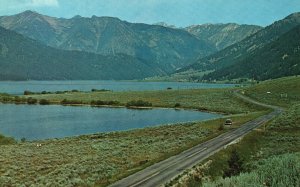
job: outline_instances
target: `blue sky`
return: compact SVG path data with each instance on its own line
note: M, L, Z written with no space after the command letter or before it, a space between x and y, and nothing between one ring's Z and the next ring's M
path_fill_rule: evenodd
M19 13L26 10L33 10L43 14L58 17L70 18L76 15L80 15L86 17L91 17L92 15L101 16L107 16L118 17L123 20L131 22L138 22L149 23L164 22L182 27L194 24L215 23L226 23L233 22L243 24L253 24L265 26L270 24L277 20L281 19L294 12L300 12L300 0L0 0L0 15L10 15Z

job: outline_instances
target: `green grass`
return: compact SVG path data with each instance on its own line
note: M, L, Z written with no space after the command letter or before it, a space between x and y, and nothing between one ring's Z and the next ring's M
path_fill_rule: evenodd
M300 76L295 76L291 77L288 77L277 79L262 82L254 86L245 89L245 94L250 97L254 99L265 103L272 104L284 107L288 107L295 103L300 101ZM271 93L266 93L269 92Z
M257 169L251 172L247 173L243 173L238 176L230 177L231 178L220 179L216 181L203 184L203 187L217 187L215 186L230 187L234 186L245 187L249 186L258 187L272 186L281 187L296 187L300 186L300 153L296 154L285 154L280 156L270 157L271 158L261 160Z
M22 184L29 186L33 184L65 186L69 185L74 186L105 186L161 160L165 159L180 152L223 133L227 130L219 131L220 124L224 124L224 119L217 119L211 121L172 125L168 125L122 132L105 133L60 139L55 139L36 142L28 142L17 144L1 146L0 159L0 184L18 186ZM112 101L119 102L121 106L125 106L129 101L140 100L151 103L155 107L172 107L176 105L183 108L187 108L235 114L229 117L235 122L236 127L267 112L263 109L243 101L232 94L232 89L196 89L194 90L176 90L129 92L75 92L71 93L31 95L26 96L35 98L39 101L43 99L49 100L53 104L59 104L65 99L76 103L89 104L93 101L107 102ZM254 172L259 170L259 163L273 155L281 155L285 153L291 153L300 152L299 126L300 106L299 104L291 108L267 126L266 131L262 128L252 132L243 138L241 142L219 152L208 159L209 163L207 169L200 170L202 178L190 178L188 183L198 185L204 181L219 180L227 166L226 162L232 149L237 149L244 161L246 172ZM275 104L279 97L275 93L283 89L288 92L288 99L279 102L280 106L286 106L299 101L299 86L293 86L299 84L299 78L294 77L289 78L267 81L245 89L246 95L266 103ZM5 95L0 95L0 102L15 102L15 97ZM41 143L43 147L36 147L36 143ZM270 91L272 96L265 94Z
M191 171L192 173L187 172L176 180L171 182L175 183L180 181L182 185L195 186L199 186L203 183L207 186L258 186L262 185L261 180L256 180L258 175L259 168L258 165L269 162L269 161L264 162L267 159L273 156L276 156L272 159L280 164L283 159L281 155L288 153L299 156L300 148L300 77L293 76L295 77L288 77L266 81L260 83L243 89L246 95L262 102L281 106L286 108L285 112L267 124L253 131L243 138L240 142L229 147L215 154L206 160L204 163L197 166ZM244 172L241 176L221 179L228 166L227 162L233 149L237 150L239 154L243 159L244 163ZM287 173L292 170L281 165L276 171L284 171L279 175L275 176L272 180L279 180L288 178ZM283 184L283 186L300 186L292 182L289 185ZM272 161L270 161L275 165L277 164ZM282 94L286 93L287 97Z
M45 99L49 100L52 103L60 104L64 99L72 101L76 101L85 104L90 104L91 101L95 101L99 100L104 101L115 101L119 102L121 106L126 106L127 103L134 100L142 100L146 102L152 103L152 107L167 107L172 108L178 103L182 108L186 108L197 109L205 111L221 112L222 113L233 114L251 112L264 109L258 107L254 105L249 104L235 97L232 93L232 89L195 89L191 90L175 90L153 91L145 91L123 92L89 92L87 93L83 92L73 93L59 94L31 95L25 97L32 97L38 99L38 100Z
M267 158L273 155L278 155L289 152L296 152L300 151L300 122L300 105L296 105L277 118L267 126L265 132L263 126L256 131L252 132L248 135L239 143L222 152L216 154L216 157L220 156L222 157L214 160L218 160L212 165L212 169L209 173L213 176L222 176L224 170L227 166L226 159L227 161L232 149L237 149L240 153L247 164L253 161L257 161L262 158ZM248 168L253 168L249 164ZM284 122L282 125L282 120Z
M6 186L14 186L38 184L44 186L50 185L55 186L104 186L144 168L152 164L165 159L180 152L225 132L218 130L219 125L224 123L225 118L208 121L183 124L169 125L121 132L105 133L60 139L55 139L33 142L28 142L10 145L1 146L0 157L0 184ZM260 112L247 114L230 116L235 122L234 128L263 114ZM42 143L41 147L36 146L37 143Z
M273 156L279 156L288 153L300 153L300 104L296 104L291 107L284 113L268 124L264 130L264 126L252 132L243 138L242 141L223 150L215 154L204 162L208 162L210 159L209 167L198 172L201 177L192 177L186 182L193 186L199 186L203 182L213 186L219 183L230 184L234 181L238 180L241 181L245 179L242 177L250 177L255 174L257 167L261 163L263 159L267 159ZM244 167L246 172L255 172L250 175L244 173L241 178L223 179L218 179L223 176L223 172L227 169L227 161L229 158L230 154L233 149L236 149L244 162ZM239 182L235 185L239 186ZM282 168L283 170L288 168ZM293 186L292 184L287 186ZM206 182L211 181L213 182Z
M6 137L0 134L0 145L7 145L12 144L17 142L12 138L10 137ZM0 99L6 100L5 99L9 100L10 96L7 94L1 94L0 92Z
M159 76L147 78L144 80L149 81L180 81L185 82L193 80L199 80L206 74L213 72L214 71L209 70L209 71L200 72L198 71L190 70L188 71L182 72L173 74L169 76Z
M8 145L16 143L17 142L13 139L15 138L7 137L6 137L0 134L0 145Z

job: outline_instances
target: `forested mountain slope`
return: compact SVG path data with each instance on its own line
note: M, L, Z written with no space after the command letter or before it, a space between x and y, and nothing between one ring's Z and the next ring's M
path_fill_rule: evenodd
M91 53L75 51L68 51L56 49L46 46L41 43L25 37L12 31L0 27L0 80L26 80L30 79L39 80L58 80L71 79L83 80L90 79L94 80L105 79L138 79L163 73L158 67L152 66L145 62L124 54L118 54L111 56L105 56Z
M59 49L85 51L105 55L126 54L138 59L142 59L152 64L158 64L160 68L167 72L171 72L192 62L198 58L206 56L216 51L215 47L211 44L203 40L198 39L197 37L182 29L177 29L156 25L150 25L139 23L131 23L112 17L101 17L93 16L90 18L76 16L70 19L52 17L40 14L36 12L26 11L16 15L0 17L0 26L17 32L25 36L41 42L45 44Z
M257 80L262 80L287 76L294 75L300 75L300 25L283 35L275 41L258 50L251 54L247 55L231 66L224 68L218 70L208 75L204 76L204 79L215 79L219 80L223 79L246 78L253 78Z
M209 70L217 70L224 69L241 61L245 58L255 54L262 49L267 45L277 40L281 36L299 25L300 25L300 13L295 13L290 15L282 20L278 21L252 35L237 43L224 49L214 54L204 58L200 58L197 62L178 71L179 72L183 72L191 70L201 72ZM205 76L209 78L213 76ZM263 63L260 64L263 65Z

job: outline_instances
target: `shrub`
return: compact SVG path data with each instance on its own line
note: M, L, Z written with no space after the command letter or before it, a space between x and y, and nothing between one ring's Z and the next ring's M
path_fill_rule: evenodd
M148 107L152 106L152 103L146 101L140 100L136 101L134 100L129 102L125 105L128 107L134 106L137 107Z
M234 149L231 153L231 155L228 161L228 168L224 173L224 177L228 177L235 176L239 174L243 171L243 162L238 153L236 149Z
M117 101L104 101L98 100L96 101L91 101L91 103L90 104L95 106L99 105L97 106L106 105L118 105L121 103Z
M13 138L9 137L6 137L0 134L0 145L5 145L12 144L16 142Z
M223 129L224 131L224 124L220 124L218 130L222 131Z
M216 181L204 183L201 185L205 187L226 186L283 186L299 186L300 182L300 169L299 154L286 154L259 161L259 165L257 169L249 173L241 173L240 175L231 177L230 178L220 179Z
M45 99L41 99L39 102L40 105L49 105L50 104L49 100Z
M63 91L56 91L55 94L62 94L66 92Z
M64 99L60 102L62 105L69 104L69 100L65 99Z
M104 92L109 91L111 90L103 89L94 89L94 88L90 90L93 92Z
M32 95L36 93L26 90L24 91L24 95Z
M17 96L14 98L14 101L16 104L21 103L26 103L26 99L25 98L21 98Z
M9 96L5 96L1 97L1 102L5 103L9 102L13 102L14 98Z
M37 103L37 99L30 97L28 98L27 99L27 103L30 104L36 104Z
M109 101L108 100L107 105L119 105L121 103L117 101Z
M83 102L82 101L74 100L69 100L65 99L61 101L61 104L65 105L74 104L83 104Z
M177 103L173 106L176 107L180 107L182 105L179 103Z

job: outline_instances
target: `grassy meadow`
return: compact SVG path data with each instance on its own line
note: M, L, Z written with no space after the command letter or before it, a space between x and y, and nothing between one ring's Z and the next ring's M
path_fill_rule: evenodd
M50 101L50 103L59 104L65 99L67 100L74 101L81 104L91 104L92 101L99 101L110 102L108 101L117 102L121 106L126 106L126 104L134 100L140 100L151 103L153 107L164 107L173 108L179 104L180 108L197 109L203 111L217 112L229 114L236 114L240 113L253 112L259 110L263 110L263 108L247 103L238 98L232 93L232 89L193 89L189 90L174 90L152 91L117 92L76 92L60 94L51 94L29 95L25 96L28 98L29 96L38 100L45 99Z
M256 100L269 104L273 104L279 106L285 107L289 107L296 103L300 101L300 76L295 76L291 77L286 77L278 79L265 81L258 84L254 86L248 88L244 90L246 95Z
M185 174L183 180L183 176L172 183L177 185L199 186L222 186L226 187L235 186L275 186L295 186L299 186L300 182L299 178L300 168L299 162L300 146L300 102L299 91L300 87L294 87L298 85L300 80L298 77L289 77L280 79L272 80L260 83L252 87L247 88L245 94L267 103L281 106L286 108L285 112L267 124L246 135L241 141L215 154L199 165L195 167L195 170L189 171L193 174ZM228 178L223 178L224 173L228 168L228 161L233 150L237 151L243 162L243 169L240 175ZM290 97L285 100L278 101L278 96L275 92L284 89ZM269 98L268 92L274 93Z
M15 144L16 142L14 139L14 138L4 136L0 134L0 146L3 145Z
M217 180L213 182L205 183L201 186L206 187L214 187L218 186L227 187L237 186L244 187L248 186L263 187L270 186L285 187L289 186L290 187L295 187L300 186L300 153L295 153L293 154L285 154L278 156L271 156L265 159L262 159L255 170L247 173L243 173L238 176L234 176L229 178L221 179Z
M6 95L0 95L0 101L5 102L28 103L28 97L31 104L37 104L46 101L52 104L68 104L73 102L84 105L91 105L92 102L104 104L111 103L115 106L125 106L133 100L141 100L155 107L176 107L194 109L231 114L223 118L209 121L168 125L128 131L108 133L97 133L93 135L87 135L60 139L26 142L16 142L9 138L2 137L0 157L0 184L16 186L23 185L27 186L40 184L44 186L105 186L146 167L223 133L231 129L220 130L220 125L224 123L224 118L233 118L235 128L244 123L268 112L266 109L247 103L238 98L232 93L233 89L196 89L194 90L176 90L129 92L69 92L58 94L36 94L17 97ZM221 176L227 167L227 161L232 150L237 149L243 160L245 172L255 172L262 169L257 166L261 161L265 163L274 163L276 158L264 161L273 155L280 155L291 152L292 156L281 156L285 159L294 159L293 153L300 151L299 142L299 127L300 105L294 104L299 101L296 93L287 85L285 90L290 90L288 103L295 105L291 107L284 103L280 105L288 108L285 113L267 125L266 130L262 127L245 136L242 141L219 152L208 159L209 165L205 170L201 170L187 180L185 184L198 186L202 183L209 186L219 181L223 183ZM267 92L276 93L270 85L277 86L280 79L265 83L265 82L244 89L246 95L267 103L274 104L276 99L271 97L258 98ZM282 81L283 84L292 85L296 84L288 81ZM297 81L298 78L288 78L292 81ZM37 143L43 146L37 147ZM264 89L264 85L269 87Z
M154 163L167 158L191 147L223 133L230 129L219 130L219 126L224 123L224 118L209 121L170 125L120 132L104 133L59 139L18 143L7 145L1 145L0 160L0 184L6 186L19 186L23 185L28 186L32 185L55 186L105 186L119 179L144 168ZM235 121L233 129L242 124L263 114L265 112L255 112L253 113L234 115L230 117ZM41 147L36 146L41 143Z

